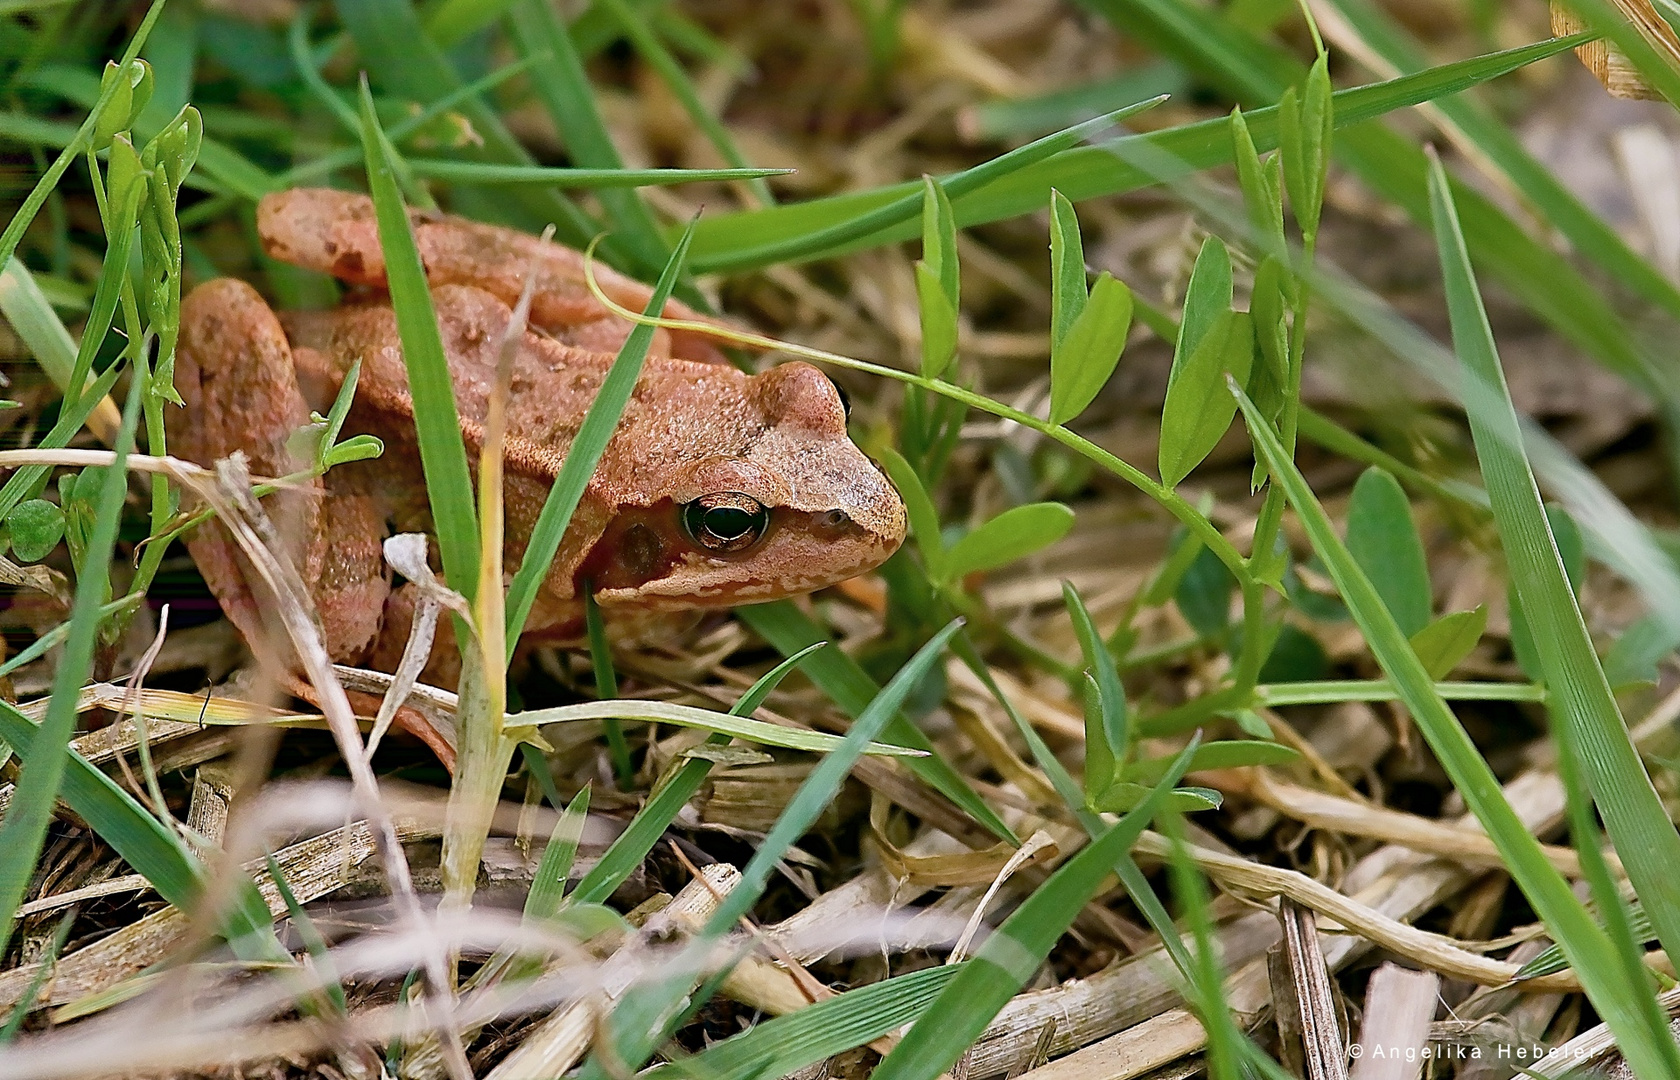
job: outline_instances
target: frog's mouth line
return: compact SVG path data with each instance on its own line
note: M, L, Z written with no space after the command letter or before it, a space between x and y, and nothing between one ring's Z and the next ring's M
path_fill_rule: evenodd
M680 508L667 499L651 507L621 510L574 572L574 585L580 595L587 582L603 605L636 604L650 608L673 610L713 608L810 592L872 569L889 557L899 544L870 533L839 511L808 512L785 507L772 508L765 534L751 546L736 552L709 551L688 538L679 521Z

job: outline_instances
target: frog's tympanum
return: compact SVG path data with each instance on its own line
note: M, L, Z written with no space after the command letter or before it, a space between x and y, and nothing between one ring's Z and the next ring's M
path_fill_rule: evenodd
M845 405L833 382L811 365L794 362L751 376L722 361L703 335L660 330L637 386L564 538L529 620L527 632L554 641L578 639L586 580L608 618L645 632L664 613L723 607L802 594L869 570L889 556L903 539L906 514L895 490L847 437ZM297 470L293 433L330 407L351 364L363 365L344 434L370 433L385 441L383 457L336 467L307 489L281 492L267 502L317 603L327 649L336 661L392 670L407 638L412 586L393 588L380 543L395 532L429 531L430 522L405 368L371 200L321 188L270 194L258 207L258 228L265 250L276 258L335 275L356 288L335 310L276 314L248 283L224 278L200 286L184 302L175 381L186 408L169 410L170 450L205 465L242 449L254 474L278 477ZM506 566L516 568L554 477L630 325L597 302L586 286L580 254L518 232L432 213L410 212L451 371L461 428L475 469L502 338L528 273L537 276L530 321L514 360L505 455ZM188 547L230 619L249 638L263 637L262 593L227 534L213 523L197 530ZM616 303L641 311L650 289L600 266L596 279ZM672 301L666 315L691 320L695 313Z

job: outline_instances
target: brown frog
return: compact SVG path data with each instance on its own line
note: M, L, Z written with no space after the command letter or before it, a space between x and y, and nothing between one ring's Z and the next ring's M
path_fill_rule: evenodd
M719 608L803 594L870 570L889 557L905 536L905 512L896 491L847 437L845 405L834 384L815 367L794 361L751 376L723 362L703 335L660 331L623 417L574 516L527 623L527 633L554 642L579 638L586 580L608 618L641 637L667 613ZM185 299L175 381L186 408L169 410L171 451L204 464L243 449L255 474L279 476L300 468L289 449L295 431L329 408L353 362L363 366L344 434L371 433L385 442L381 458L338 466L304 490L281 492L268 503L316 600L326 646L335 661L392 670L401 653L412 611L411 585L393 589L380 544L394 532L428 531L430 523L406 374L371 201L366 196L322 189L299 189L267 196L258 207L258 232L269 255L337 276L361 289L336 310L276 314L249 284L229 278L208 282ZM506 566L517 567L553 478L629 327L588 292L579 253L511 230L433 213L409 212L432 294L470 460L475 466L502 336L527 274L537 275L531 318L514 360L505 455ZM213 524L198 529L188 547L229 618L250 640L263 638L262 595L224 529ZM616 303L640 311L650 289L599 266L596 279ZM672 301L665 314L691 320L695 313ZM435 657L431 675L450 682L448 667Z

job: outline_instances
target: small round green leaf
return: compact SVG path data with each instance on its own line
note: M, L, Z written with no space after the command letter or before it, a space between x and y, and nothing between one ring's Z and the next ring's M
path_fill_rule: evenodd
M41 560L55 548L63 536L65 523L64 514L57 505L42 499L31 499L21 503L6 515L5 523L10 534L13 552L21 562L32 563Z

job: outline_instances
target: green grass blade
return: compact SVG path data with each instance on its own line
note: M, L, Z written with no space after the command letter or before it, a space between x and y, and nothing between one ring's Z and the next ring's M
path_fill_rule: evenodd
M770 208L711 216L697 228L692 262L696 271L755 268L775 261L824 257L913 238L915 225L906 221L839 240L825 240L822 248L810 250L797 246L800 239L877 211L922 189L916 181ZM1110 146L1070 149L990 183L960 198L951 192L958 225L966 227L1035 212L1045 207L1052 187L1075 201L1139 189L1159 182L1160 178L1117 158ZM1452 94L1552 56L1588 39L1579 35L1481 56L1431 69L1417 75L1340 91L1334 95L1334 116L1338 131L1399 109ZM1134 139L1176 159L1185 173L1230 162L1233 152L1228 119L1221 117L1118 141L1114 149ZM1253 140L1261 153L1277 144L1277 109L1269 106L1244 112ZM949 192L953 178L943 178Z
M872 983L757 1025L750 1030L715 1043L693 1057L655 1067L642 1074L647 1080L676 1080L680 1077L784 1077L816 1062L877 1039L917 1020L965 965L941 965Z
M1041 95L993 100L974 107L963 119L972 123L973 137L983 140L1017 137L1034 137L1094 118L1122 107L1127 103L1163 95L1176 96L1189 88L1183 70L1166 60L1141 65L1116 76Z
M54 674L49 709L34 741L38 752L26 759L11 802L0 826L0 956L5 953L15 926L15 913L30 882L64 777L70 742L78 718L77 703L81 688L89 674L100 627L99 610L102 606L127 487L126 457L132 450L143 394L143 380L135 379L131 385L115 449L116 461L104 474L99 487L95 522L76 573L77 589L71 612L71 629Z
M1629 907L1606 860L1590 794L1585 787L1578 759L1566 746L1558 756L1558 770L1565 787L1567 816L1574 847L1607 936L1614 949L1614 959L1622 973L1631 998L1645 1009L1644 1023L1665 1060L1666 1076L1680 1076L1680 1048L1672 1037L1660 1037L1669 1033L1669 1017L1650 990L1653 975L1645 965L1642 937L1638 933Z
M594 190L626 187L667 186L687 183L762 179L769 176L789 174L795 170L750 168L698 169L659 168L646 169L545 167L541 166L471 162L448 159L411 156L405 159L416 176L456 183L469 183L487 186L514 185L550 186L564 190Z
M892 240L914 236L922 207L923 185L920 181L879 190L860 200L854 196L840 214L798 214L801 224L781 231L785 238L764 239L763 216L778 213L775 209L749 212L755 216L745 221L747 214L723 215L735 221L732 244L701 248L696 260L697 269L740 269L831 254L900 225L910 229L902 235L893 230ZM961 197L1068 150L1097 133L1161 102L1157 97L1039 139L982 164L939 180L953 206ZM1035 209L1048 199L1047 189L1037 197ZM696 230L699 240L716 231L715 225L711 230Z
M716 937L733 929L738 920L749 912L773 874L778 860L826 811L852 767L870 743L889 731L905 700L938 663L949 640L963 625L956 619L930 638L879 692L850 727L841 746L823 757L803 783L742 872L741 883L725 898L707 922L705 936ZM825 650L822 656L839 650Z
M1547 491L1559 500L1586 532L1591 556L1632 583L1660 625L1651 627L1653 641L1667 639L1669 651L1680 641L1680 573L1652 534L1588 467L1537 423L1523 419L1524 444L1532 464ZM1456 397L1460 391L1459 364L1454 354L1371 292L1343 277L1321 274L1314 283L1314 295L1332 302L1342 315L1388 347L1392 353ZM1481 488L1454 481L1448 484L1421 485L1476 507L1488 506L1487 495ZM1356 439L1319 430L1331 443L1367 460ZM1392 460L1378 463L1393 468Z
M1660 402L1670 417L1680 417L1680 388L1651 377L1636 335L1565 257L1532 237L1488 198L1465 185L1455 184L1454 191L1471 255L1492 272L1534 313L1612 370L1635 382ZM1262 42L1206 10L1174 0L1081 0L1081 4L1211 80L1214 84L1243 101L1272 101L1306 77L1307 67L1276 46ZM1339 116L1334 155L1379 195L1399 206L1421 225L1429 220L1428 166L1422 151L1409 139L1379 124L1344 127Z
M459 425L451 374L439 332L428 285L395 176L394 155L374 113L371 93L364 81L361 91L361 118L364 153L371 192L375 204L379 235L387 266L388 287L396 315L413 402L419 449L445 574L450 586L471 601L478 582L479 534L466 452Z
M726 128L702 103L694 84L645 19L624 0L597 0L596 5L610 14L641 57L658 75L681 104L691 120L721 157L732 166L744 169L749 165ZM767 184L760 178L748 183L760 203L768 205L775 201Z
M626 338L566 454L529 539L526 552L510 584L507 600L507 640L510 657L539 590L576 508L615 429L642 370L655 328L650 324L638 323ZM692 221L666 262L643 314L661 314L680 277L692 234Z
M875 1080L933 1080L950 1067L984 1030L994 1016L1035 972L1056 942L1162 806L1187 765L1196 743L1194 739L1146 800L1063 864L995 931L873 1073Z
M460 94L465 88L448 58L428 39L411 0L358 0L335 7L339 18L356 43L358 53L376 83L389 92L428 104ZM516 188L509 200L505 195L497 207L516 217L533 233L552 221L562 242L583 247L600 229L572 203L549 188ZM467 94L455 105L483 141L483 146L462 148L462 157L505 163L535 165L535 161L501 120L500 114L475 94ZM611 247L607 253L609 261L624 262Z
M1633 999L1619 973L1607 965L1611 947L1605 933L1595 924L1504 797L1496 777L1438 692L1378 593L1338 536L1336 528L1272 429L1249 401L1235 388L1256 452L1265 458L1274 481L1283 488L1314 548L1329 572L1372 653L1389 678L1454 785L1500 851L1507 868L1556 941L1562 944L1592 1003L1611 1028L1639 1076L1665 1076L1664 1059L1644 1023L1645 1007Z
M910 659L868 705L846 735L843 746L823 758L803 782L743 870L740 882L720 903L691 947L695 955L710 950L712 943L731 931L756 903L787 850L816 822L829 806L854 763L870 741L882 734L899 712L903 702L940 659L947 642L963 625L955 620L940 631ZM667 975L662 981L629 989L616 1005L603 1031L604 1044L611 1047L615 1058L633 1070L640 1067L656 1048L660 1031L690 991L688 978ZM583 1070L584 1080L608 1080L619 1073L616 1068L609 1070L597 1051ZM695 994L690 1009L703 1003L704 994Z
M907 717L895 717L886 729L886 737L898 744L928 751L930 757L906 759L905 766L919 779L934 788L1000 838L1018 844L1018 838L958 772L936 752L930 740ZM829 649L811 658L805 672L841 710L853 717L859 716L880 693L874 681L853 658L837 649ZM736 616L785 655L792 655L824 639L821 628L789 601L738 608Z
M1235 1080L1243 1075L1238 1066L1243 1037L1235 1028L1224 992L1223 977L1209 909L1209 900L1205 884L1184 846L1182 819L1164 814L1163 830L1171 840L1171 856L1168 862L1169 875L1179 907L1190 926L1195 945L1190 968L1186 995L1201 1021L1206 1034L1208 1074L1210 1080Z
M11 260L0 271L0 311L41 367L63 392L67 389L77 356L77 345L39 287L30 271L20 261ZM78 387L67 395L73 400L82 387Z
M551 920L559 912L564 896L565 886L586 822L591 789L584 786L565 808L552 832L536 872L524 906L523 917L528 920Z
M580 882L573 895L577 903L604 903L646 857L686 803L697 793L713 765L708 759L694 758L687 762L653 795ZM782 679L825 643L817 643L784 659L750 687L729 711L736 717L749 717ZM709 745L725 745L730 740L728 735L715 734L707 740Z
M1598 264L1644 298L1680 316L1680 290L1636 251L1610 226L1563 185L1552 172L1525 149L1511 128L1472 98L1462 95L1440 99L1435 106L1534 206L1539 217L1569 240L1572 248ZM1370 0L1328 0L1376 54L1402 73L1429 67L1426 51L1394 18Z
M586 581L584 601L586 633L598 700L612 700L619 696L618 682L604 620L590 585ZM615 776L622 787L629 788L633 777L634 768L621 721L616 716L603 719L603 727ZM516 643L516 635L510 634L510 638ZM509 656L514 651L510 643Z
M621 169L623 162L596 108L594 92L566 29L546 0L518 0L507 13L515 43L525 58L534 60L529 75L568 149L573 161L588 168ZM670 251L647 207L635 191L605 190L600 195L623 250L631 259L631 270L643 276L656 273L669 261Z
M277 860L271 853L266 857L271 880L280 894L291 922L312 961L336 1016L343 1017L348 1014L348 1001L325 938L298 899ZM299 1001L300 1009L306 1007L306 1001Z
M1548 711L1564 752L1576 752L1613 842L1665 948L1680 949L1680 883L1673 871L1680 863L1680 838L1633 746L1569 584L1523 445L1521 430L1486 317L1444 172L1437 162L1431 174L1431 193L1454 342L1464 368L1463 389L1465 408L1511 577L1529 622L1548 690Z
M72 751L69 755L60 797L139 873L143 874L166 901L183 910L191 910L201 897L205 869L174 832L166 828L109 777ZM26 764L34 750L38 726L9 704L0 702L0 737Z

